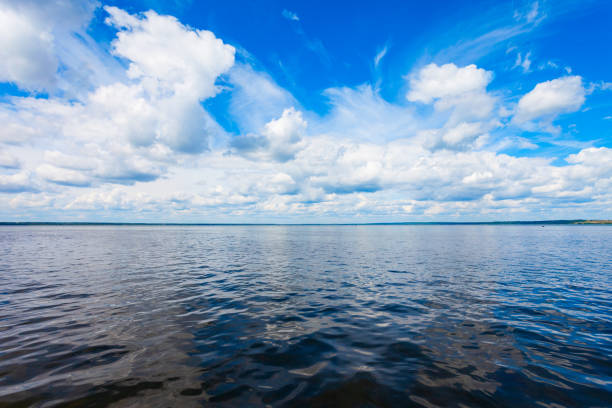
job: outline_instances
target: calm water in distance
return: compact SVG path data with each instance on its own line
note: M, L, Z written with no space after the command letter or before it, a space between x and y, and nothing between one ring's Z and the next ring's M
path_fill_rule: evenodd
M612 405L612 226L526 225L359 226L0 226L0 406L133 407L203 406L390 407L402 406L441 407L603 407Z

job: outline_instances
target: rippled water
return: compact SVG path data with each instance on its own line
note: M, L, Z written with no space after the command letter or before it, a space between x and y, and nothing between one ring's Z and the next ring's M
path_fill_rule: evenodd
M0 227L0 406L267 406L511 406L610 406L612 402L612 226L420 226L268 226L138 227L102 226Z

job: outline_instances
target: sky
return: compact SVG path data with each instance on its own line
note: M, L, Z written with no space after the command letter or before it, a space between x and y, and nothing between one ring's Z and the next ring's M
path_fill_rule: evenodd
M0 221L176 222L197 223L296 223L612 219L612 3L605 1L347 1L188 1L0 0Z

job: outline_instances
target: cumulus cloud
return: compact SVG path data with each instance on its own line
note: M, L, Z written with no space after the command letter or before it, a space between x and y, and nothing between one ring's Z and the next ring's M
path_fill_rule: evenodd
M220 91L215 80L233 65L235 49L218 39L209 31L192 29L181 24L175 18L150 12L140 15L131 15L117 8L107 7L109 15L107 22L120 30L112 44L113 53L129 62L126 82L119 78L113 83L99 86L79 99L70 101L60 98L13 97L9 102L0 105L0 118L6 119L4 128L0 133L0 141L25 146L47 145L58 151L45 153L41 163L31 168L40 179L54 184L77 187L85 187L107 183L130 184L141 181L152 181L163 175L169 163L178 160L176 155L199 153L209 148L209 139L220 128L200 104Z
M301 112L297 111L293 108L289 108L284 110L280 118L272 120L265 125L261 135L253 135L239 136L233 139L230 146L237 152L253 159L262 160L272 160L281 162L285 162L294 158L296 153L303 147L302 139L307 123L303 118Z
M472 64L464 67L459 67L451 63L440 66L432 63L424 67L414 75L410 77L410 90L407 95L408 101L416 101L426 103L430 103L435 100L446 99L451 99L468 94L479 93L484 92L487 86L492 79L492 73L476 66Z
M117 32L107 59L96 51L71 60L61 49L75 49L67 32L77 33L87 45L85 26L93 10L68 1L72 9L63 16L49 5L49 23L35 25L41 15L32 2L5 1L0 11L24 10L12 24L22 24L20 41L30 42L35 53L48 53L46 71L13 70L20 53L30 49L25 44L8 53L10 59L0 61L0 76L27 90L62 89L48 96L6 97L0 104L0 216L15 211L61 211L65 214L125 214L126 220L143 219L190 221L223 220L228 221L299 217L305 220L369 217L442 217L523 214L541 214L542 209L575 208L589 201L592 209L612 205L612 156L608 147L575 149L564 157L566 166L552 165L554 158L512 156L501 152L513 148L538 148L534 140L515 131L532 126L547 126L560 114L577 110L583 105L586 92L579 76L569 76L542 83L520 99L515 109L508 101L509 90L488 90L494 73L476 65L428 64L407 75L408 92L403 103L383 98L378 87L368 84L330 88L322 91L329 109L320 115L307 109L287 90L245 58L235 64L235 49L209 31L187 27L175 18L150 11L134 15L115 7L106 7L106 23ZM223 130L201 103L222 91L233 133ZM91 59L91 79L75 80L78 69L56 70L59 65L73 67ZM536 7L521 19L536 22L541 14ZM386 47L375 57L375 66L383 59ZM75 84L74 92L65 93L69 82ZM47 57L36 54L33 64ZM520 58L523 69L528 56Z
M584 149L577 153L569 155L566 161L570 163L576 164L580 163L589 166L601 168L603 170L608 170L612 169L612 149L604 147L596 148L593 147Z
M585 101L585 90L580 76L567 76L537 84L530 92L526 94L519 100L513 120L515 123L520 124L537 119L542 119L550 121L554 120L559 114L574 112L580 109Z
M484 69L480 68L473 64L463 67L459 67L452 63L439 66L433 63L424 67L409 77L410 90L407 94L407 99L412 102L433 103L436 110L445 110L454 109L455 119L460 120L470 118L484 118L490 114L495 104L495 99L487 93L486 88L493 78L493 73Z
M234 64L235 49L216 38L212 32L204 30L193 30L183 25L172 16L161 16L151 10L140 16L135 16L115 7L104 7L109 14L106 22L120 30L112 44L114 53L130 61L127 73L136 83L128 86L118 84L98 89L92 97L94 101L105 107L116 110L109 116L116 118L121 128L126 128L125 117L136 117L141 131L133 130L130 134L135 144L150 144L158 139L175 150L183 152L200 152L208 147L206 131L207 116L199 102L215 95L219 90L214 81Z
M608 199L612 181L610 149L591 148L567 157L569 167L550 166L550 159L534 158L519 158L493 152L440 150L429 151L406 139L377 144L318 136L305 139L305 145L290 162L255 161L237 156L228 157L215 152L208 156L206 162L192 170L182 170L170 179L160 179L143 185L147 190L130 188L93 190L74 198L69 195L54 202L55 208L98 210L119 210L134 214L145 212L159 212L167 217L177 211L184 216L224 215L229 217L250 216L276 216L281 213L290 216L354 216L361 213L373 215L406 214L407 208L412 216L437 216L445 214L509 214L514 211L537 212L539 208L562 204ZM189 179L197 180L196 174L206 174L205 178L195 191L190 189Z
M135 148L144 147L151 148L160 143L179 153L198 153L208 148L209 134L214 132L216 125L209 115L201 106L200 102L215 95L219 90L214 81L233 65L235 49L225 44L208 31L191 29L179 23L175 18L148 12L141 16L134 16L114 7L106 7L110 16L106 21L120 30L112 44L113 52L129 62L127 74L131 81L99 86L80 100L69 102L59 99L14 98L13 104L21 107L17 116L9 114L10 107L6 106L0 115L10 117L7 121L7 129L2 136L3 140L16 143L23 142L39 133L51 133L71 139L77 139L100 144L108 143L112 144L129 143Z
M211 31L190 29L171 16L161 16L152 11L145 12L142 16L135 16L115 7L104 7L109 14L106 22L120 30L112 44L114 54L131 61L127 73L130 78L139 79L148 92L154 93L171 91L176 94L189 95L201 100L215 95L219 89L214 85L217 77L228 70L234 63L235 48L218 39Z
M487 131L491 126L480 122L460 122L460 123L439 129L432 129L419 132L419 136L423 141L423 145L431 150L441 149L462 150L481 148L487 141L489 136Z
M292 159L297 151L300 149L300 144L303 133L307 125L306 121L302 118L302 114L293 108L285 110L280 118L272 121L266 124L263 134L267 138L272 157L279 161L286 161Z
M53 35L47 31L39 31L34 22L29 19L24 15L0 3L0 37L2 45L0 49L0 81L14 83L26 90L44 90L54 86L58 62L53 52Z
M96 178L98 182L110 182L133 183L130 177L136 177L136 181L141 180L151 180L160 176L167 160L163 152L171 149L159 143L150 143L145 146L138 145L133 139L134 135L130 129L140 132L139 124L150 130L149 123L135 115L130 117L131 108L124 111L117 110L117 106L103 105L90 101L90 103L68 102L58 100L27 98L18 98L13 100L13 107L0 106L0 111L18 108L17 112L10 116L11 129L23 129L21 136L26 136L22 141L11 140L24 148L36 150L35 146L52 146L63 151L69 150L70 154L59 152L44 154L41 161L53 167L44 166L36 172L50 182L79 186L94 184L94 180L85 181L89 178ZM133 171L136 166L141 171ZM117 101L118 108L123 105ZM66 172L57 169L71 170Z
M118 66L110 56L105 55L87 33L86 28L98 4L92 0L51 0L42 2L33 0L2 0L0 4L0 68L0 81L10 82L27 91L49 92L53 94L62 93L71 97L90 90L92 85L108 82Z

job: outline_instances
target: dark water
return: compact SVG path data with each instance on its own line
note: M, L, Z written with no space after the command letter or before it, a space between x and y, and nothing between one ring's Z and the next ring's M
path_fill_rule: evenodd
M415 406L600 407L612 405L612 226L489 226L87 227L0 227L0 406L147 406L279 406L334 407Z

